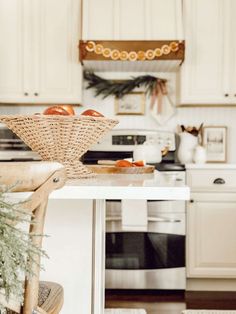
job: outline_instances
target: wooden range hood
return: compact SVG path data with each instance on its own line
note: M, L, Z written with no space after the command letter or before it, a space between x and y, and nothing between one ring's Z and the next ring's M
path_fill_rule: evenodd
M121 41L85 40L80 40L79 49L80 61L86 70L95 71L105 71L148 72L177 72L184 59L185 46L183 41L176 40L144 41Z

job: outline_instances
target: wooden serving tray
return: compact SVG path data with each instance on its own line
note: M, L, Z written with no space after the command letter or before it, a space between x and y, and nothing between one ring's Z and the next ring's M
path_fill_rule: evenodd
M153 173L155 169L155 167L153 166L135 167L118 167L111 165L112 166L106 165L87 165L88 168L95 173L100 174L142 174Z

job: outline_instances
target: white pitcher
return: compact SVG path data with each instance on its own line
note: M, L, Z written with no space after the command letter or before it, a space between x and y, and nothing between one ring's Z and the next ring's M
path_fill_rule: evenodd
M207 157L206 148L200 145L197 145L195 148L194 152L193 161L196 163L201 164L206 162L207 161Z
M179 161L184 164L191 163L192 163L194 154L195 147L197 146L198 142L198 137L194 136L191 134L187 132L183 132L179 134L180 138L180 142L177 156L178 156Z

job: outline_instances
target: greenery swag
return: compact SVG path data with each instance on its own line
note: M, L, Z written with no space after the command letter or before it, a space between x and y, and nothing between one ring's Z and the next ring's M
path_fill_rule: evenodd
M10 192L9 188L0 191L0 294L6 297L7 301L11 296L21 302L23 301L23 293L24 288L22 283L25 275L29 278L34 275L31 270L30 264L35 263L35 256L42 255L46 256L46 253L34 245L28 232L24 231L23 228L15 227L14 224L29 224L33 216L21 209L22 202L18 203L12 203L7 200L5 193ZM0 303L0 312L4 310L4 306ZM35 234L31 236L43 236Z
M110 80L105 79L100 77L92 72L84 71L84 77L88 82L87 89L94 88L96 91L95 96L103 95L103 98L113 95L118 98L122 98L126 94L130 93L134 88L142 86L146 87L146 91L150 96L156 91L157 85L161 83L165 84L167 80L165 79L158 78L154 76L149 75L145 75L136 77L132 77L131 79L122 81Z

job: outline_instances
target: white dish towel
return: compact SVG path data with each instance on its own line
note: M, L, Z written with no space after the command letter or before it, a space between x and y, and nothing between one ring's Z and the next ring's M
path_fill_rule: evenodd
M135 200L123 199L125 200L121 200L122 220L122 230L125 231L147 231L147 201L145 200Z

